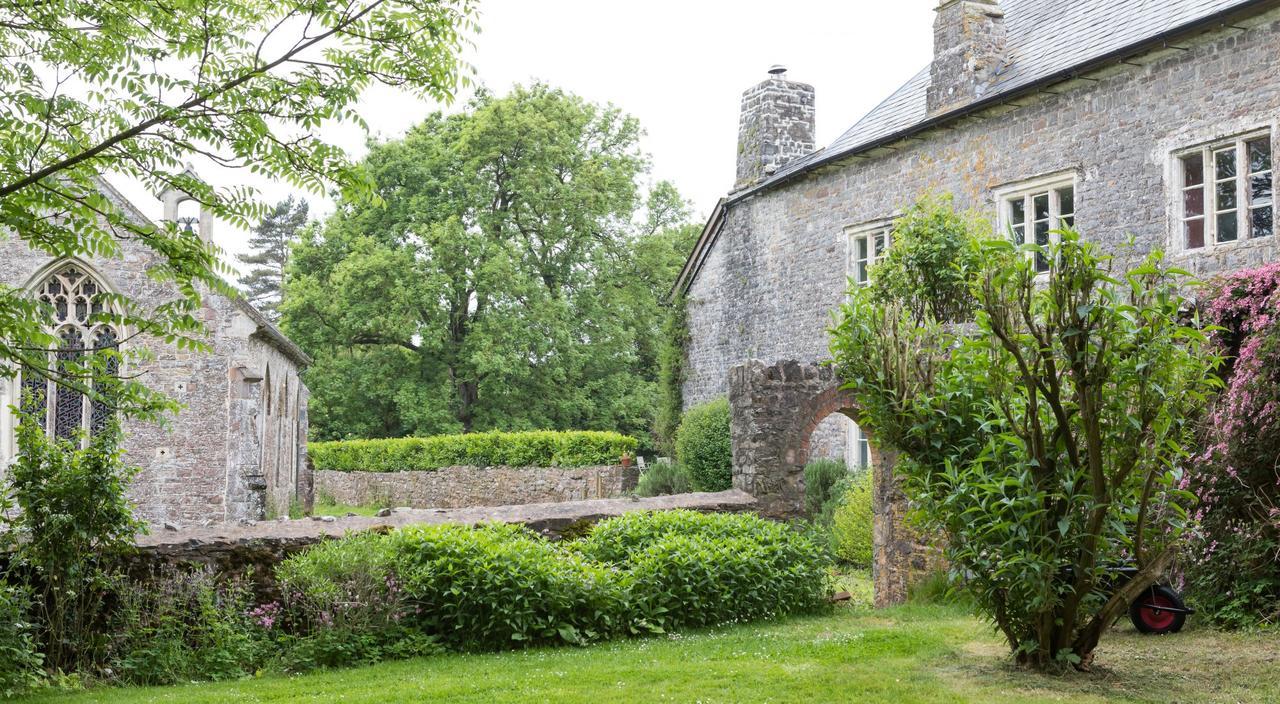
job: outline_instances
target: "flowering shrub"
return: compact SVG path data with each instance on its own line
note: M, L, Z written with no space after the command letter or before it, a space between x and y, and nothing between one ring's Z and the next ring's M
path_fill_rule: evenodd
M209 568L191 570L165 569L141 582L120 581L114 590L117 602L111 620L112 639L109 648L109 671L114 678L128 684L168 684L196 679L231 679L251 674L268 651L267 641L254 623L262 620L251 612L252 596L244 584L236 580L221 579Z
M271 602L258 606L249 613L261 629L274 632L281 645L281 665L288 671L362 664L434 653L441 649L431 637L412 631L403 621L414 612L393 569L394 553L382 534L364 533L339 541L325 542L281 564L277 571L283 594L283 603Z
M1215 327L1209 336L1226 362L1223 375L1225 387L1212 406L1202 432L1202 451L1186 484L1200 499L1195 515L1201 526L1192 545L1187 573L1189 590L1200 607L1219 623L1233 627L1280 622L1280 340L1280 264L1272 264L1238 272L1211 283L1204 318Z

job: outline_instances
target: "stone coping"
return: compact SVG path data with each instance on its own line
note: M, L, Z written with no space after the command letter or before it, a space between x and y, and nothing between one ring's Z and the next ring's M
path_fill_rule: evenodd
M543 534L556 536L561 530L578 523L596 521L638 511L684 509L712 512L750 511L756 508L756 498L740 490L733 489L714 493L694 493L643 498L633 497L456 509L424 509L396 508L384 517L346 516L264 521L250 524L231 523L214 526L175 530L156 528L152 533L137 537L139 547L166 551L201 545L241 543L256 541L314 542L327 537L339 537L349 532L424 524L456 524L473 525L485 522L519 523Z

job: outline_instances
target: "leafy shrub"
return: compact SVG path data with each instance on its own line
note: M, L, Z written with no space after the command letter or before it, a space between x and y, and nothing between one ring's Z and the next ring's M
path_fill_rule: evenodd
M1221 626L1240 627L1280 623L1280 507L1280 466L1274 459L1280 455L1280 263L1237 272L1210 283L1205 310L1206 322L1214 326L1210 338L1216 351L1225 358L1222 376L1226 386L1210 406L1200 434L1202 451L1181 484L1195 493L1199 502L1194 514L1199 523L1189 546L1187 577L1188 595L1198 608Z
M9 486L17 509L1 519L16 540L9 561L9 582L21 582L32 589L30 617L38 624L37 635L47 668L69 672L90 669L99 664L109 635L101 628L107 609L107 597L116 579L113 573L117 558L133 548L134 535L143 526L134 516L124 491L138 469L123 464L118 424L110 423L82 447L83 438L49 439L40 423L30 416L21 415L17 427L18 458L8 470Z
M1076 232L1060 231L1060 245L1014 247L1011 241L985 241L980 269L970 281L977 300L973 326L948 325L947 312L914 306L909 291L882 301L855 286L833 332L832 351L847 387L859 398L866 428L899 451L896 469L926 529L942 539L952 569L967 576L964 587L1005 638L1016 661L1040 669L1088 665L1102 635L1140 591L1159 579L1175 556L1191 496L1177 487L1196 413L1207 403L1215 357L1201 334L1181 317L1186 273L1166 267L1157 253L1123 276L1113 276L1108 258ZM1139 574L1111 593L1102 588L1109 564L1131 560L1139 565ZM1046 276L1035 272L1035 255L1051 265Z
M804 468L806 512L811 519L821 520L824 516L829 519L831 510L840 496L841 482L849 477L850 473L848 466L842 461L836 460L822 459L809 462Z
M676 462L662 462L649 465L639 477L635 492L637 496L646 497L686 493L692 490L692 484L688 473L684 466Z
M498 649L545 644L582 644L628 632L626 589L612 571L542 539L522 527L496 524L473 528L458 526L421 526L403 529L390 536L406 595L416 607L411 621L423 632L437 636L448 645L462 649Z
M637 610L649 624L660 624L665 629L706 626L737 621L747 621L821 609L830 593L829 563L824 549L804 535L775 522L754 535L715 535L711 532L665 535L631 557L627 565L632 579L631 591Z
M623 454L634 454L639 441L634 438L611 432L585 431L536 431L513 433L493 432L413 438L321 442L309 444L308 452L317 470L386 472L433 470L451 466L571 467L617 463Z
M860 566L871 566L873 552L873 528L874 522L872 486L872 473L867 469L854 474L848 482L842 485L843 494L837 498L830 525L832 549L841 561Z
M730 488L732 484L732 462L730 432L730 411L727 399L722 398L692 407L685 413L677 432L676 447L678 462L687 469L696 491L720 491Z
M704 513L688 510L670 510L672 511L634 512L599 522L587 536L571 544L571 548L593 561L618 564L626 563L650 547L673 535L700 536L712 539L751 538L767 541L778 534L774 530L781 525L753 514L720 514Z
M43 659L36 647L34 628L27 615L30 605L30 596L26 589L14 587L0 583L0 698L11 698L22 694L39 684L42 678L41 666Z
M254 613L263 629L283 631L282 665L289 671L373 663L384 660L431 654L442 649L435 639L412 629L404 622L412 609L396 575L394 546L379 533L361 533L339 541L328 541L286 560L276 569L284 602L261 605Z
M407 527L387 535L367 534L330 542L288 559L279 570L290 594L279 615L291 659L340 664L375 657L399 657L402 652L371 640L383 623L396 635L396 647L444 645L457 650L490 650L539 645L579 644L662 629L764 617L819 608L829 594L828 561L822 547L789 527L750 515L700 514L686 511L631 514L599 523L586 538L562 543L551 543L518 526L487 525L476 528L453 525Z
M875 299L882 302L896 301L918 318L927 315L940 323L969 320L976 302L970 288L971 279L981 268L980 234L991 229L974 213L959 213L954 210L952 196L924 197L911 206L895 223L891 234L892 244L883 260L876 265L871 287Z
M221 680L241 677L254 672L267 651L266 638L251 620L252 597L247 588L236 580L222 580L209 568L193 570L165 569L140 582L122 582L115 591L118 601L112 615L112 641L109 648L109 666L120 681L130 684L156 685L203 679Z

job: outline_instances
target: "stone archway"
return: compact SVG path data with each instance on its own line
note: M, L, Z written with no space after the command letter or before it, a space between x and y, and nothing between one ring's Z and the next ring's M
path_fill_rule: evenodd
M858 421L857 401L841 387L832 367L821 363L803 363L792 360L769 364L755 359L730 370L729 397L730 404L734 487L755 496L761 514L780 519L800 517L804 510L804 466L808 462L810 437L817 425L834 412ZM879 447L871 440L875 526L873 532L873 578L877 607L905 602L911 575L925 567L924 552L904 522L907 502L893 471L896 453Z

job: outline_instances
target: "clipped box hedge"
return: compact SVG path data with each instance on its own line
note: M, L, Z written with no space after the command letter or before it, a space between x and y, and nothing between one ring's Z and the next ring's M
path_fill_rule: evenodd
M409 471L428 471L453 466L574 467L618 464L623 453L634 454L639 442L635 438L613 432L591 431L534 431L509 433L493 432L413 438L318 442L309 444L308 451L316 470L384 472Z

